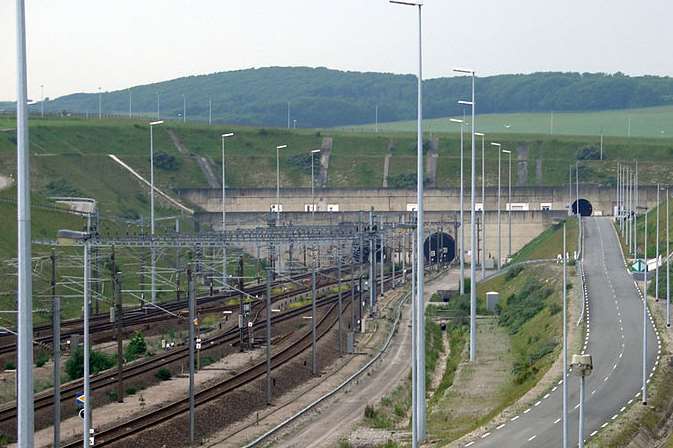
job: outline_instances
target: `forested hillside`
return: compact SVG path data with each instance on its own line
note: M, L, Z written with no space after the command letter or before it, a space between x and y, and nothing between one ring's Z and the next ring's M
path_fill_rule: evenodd
M386 122L412 119L415 115L416 76L378 73L347 72L320 68L296 67L292 68L270 67L193 76L101 94L103 114L128 114L130 96L134 113L156 116L159 98L161 118L178 118L183 111L183 94L187 107L187 119L208 120L209 100L212 100L213 120L217 122L264 126L286 126L289 101L291 120L297 120L297 127L328 127L374 122L376 106L379 110L379 121ZM673 78L648 76L630 77L622 74L548 73L501 75L477 79L478 113L573 111L605 110L673 104ZM424 82L424 114L428 119L463 113L456 100L470 95L470 79L465 77L431 79ZM98 94L76 93L50 101L45 105L48 112L98 113ZM40 110L37 103L33 110Z

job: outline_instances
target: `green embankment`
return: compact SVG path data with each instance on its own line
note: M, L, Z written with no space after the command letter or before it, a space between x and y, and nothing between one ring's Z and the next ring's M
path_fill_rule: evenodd
M195 123L167 122L154 131L155 151L173 158L176 163L158 166L155 173L157 186L168 191L182 187L204 187L208 184L193 156L204 156L214 164L213 171L218 178L221 159L221 133L232 131L237 135L224 141L227 166L227 184L231 187L275 186L276 145L288 144L280 154L281 187L310 186L310 150L320 146L324 137L332 137L334 142L328 175L328 187L378 187L382 186L384 158L392 141L389 182L392 187L413 187L415 176L415 134L408 132L357 132L336 129L310 130L269 129ZM149 176L149 130L146 122L131 120L88 120L73 118L30 120L30 136L33 171L32 188L46 195L73 194L96 197L104 214L137 218L148 213L147 189L109 158L114 153L144 176ZM568 166L575 163L579 151L587 147L598 148L598 140L593 137L498 133L488 135L486 154L486 185L497 185L497 154L490 145L490 141L500 141L508 149L527 148L528 178L514 180L521 185L562 185L566 183ZM666 138L635 138L616 137L605 140L603 160L580 160L580 179L607 185L614 184L617 161L640 159L641 181L646 183L665 182L672 167L673 140ZM426 141L432 136L439 137L437 176L437 186L458 186L459 134L433 131L426 134ZM7 175L15 169L16 140L13 120L0 117L0 158L1 174ZM178 152L168 135L169 130L173 131L187 148L188 154ZM539 158L543 174L538 178L534 167ZM175 213L159 202L160 214ZM469 138L464 156L469 158ZM506 176L507 164L503 162L502 171ZM469 176L469 164L465 166Z
M527 244L512 256L512 263L534 260L554 259L563 252L563 223L555 223ZM566 253L572 254L576 250L578 234L578 222L576 218L564 220L566 224Z
M445 306L433 307L431 312L439 316L448 316L452 353L448 359L444 378L430 401L431 406L428 415L428 428L433 438L445 443L454 440L484 424L515 402L536 384L549 369L559 354L562 328L560 268L552 263L514 269L480 284L478 288L479 309L482 315L486 291L500 291L501 302L493 322L481 321L479 325L482 344L502 344L502 352L490 354L480 363L473 365L468 362L465 346L468 333L465 327L469 314L469 301L467 297L462 297ZM480 352L488 351L490 347L483 347ZM458 360L453 350L459 350Z

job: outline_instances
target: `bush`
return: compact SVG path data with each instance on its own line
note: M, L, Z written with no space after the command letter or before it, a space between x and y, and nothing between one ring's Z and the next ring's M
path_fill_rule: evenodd
M576 160L600 160L600 148L593 146L589 146L579 149L576 156Z
M374 407L370 405L366 405L364 412L364 414L365 418L370 419L374 419L376 416L376 411Z
M49 359L49 354L45 351L41 350L37 352L35 359L35 363L36 367L43 367Z
M70 379L73 380L83 377L83 364L84 360L83 349L81 346L76 348L69 358L65 365L65 370ZM92 350L90 354L90 366L91 374L96 374L104 370L107 370L115 365L115 357L108 355L104 353Z
M156 374L155 377L160 381L166 381L171 379L171 372L166 368L160 368Z
M82 196L82 194L77 188L72 185L66 180L62 178L58 178L49 182L46 186L46 193L50 196Z
M138 389L136 386L130 386L126 388L126 395L134 395L137 393Z
M118 395L116 390L111 390L113 391L108 391L106 394L109 400L109 401L114 402L118 400Z
M4 370L15 370L16 368L16 366L14 362L12 361L6 361L4 365Z
M147 350L147 346L142 332L138 331L132 337L125 351L125 357L128 362L132 361L140 357L145 354Z
M154 154L154 164L156 168L161 169L167 171L176 171L179 166L178 160L172 155L162 152L158 152Z
M313 164L314 174L318 174L320 169L320 159L319 155L317 156L309 154L296 154L298 155L293 155L288 158L288 162L293 166L298 169L302 172L307 174L311 174L311 162L313 158Z
M523 270L523 266L519 265L518 265L511 268L506 272L505 277L505 281L509 281L517 277Z

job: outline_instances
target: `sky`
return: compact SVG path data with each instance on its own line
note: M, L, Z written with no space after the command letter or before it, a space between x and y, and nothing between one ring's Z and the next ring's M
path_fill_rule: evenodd
M75 92L109 91L188 75L267 66L321 66L343 70L415 73L417 69L417 13L413 7L390 4L384 0L26 0L29 98L38 100L42 84L46 95L51 98ZM673 15L673 3L669 0L508 0L425 0L423 8L423 78L450 76L454 67L470 67L480 75L545 71L616 72L673 76L673 59L668 52L673 36L670 20ZM16 99L16 20L14 0L0 0L0 100Z

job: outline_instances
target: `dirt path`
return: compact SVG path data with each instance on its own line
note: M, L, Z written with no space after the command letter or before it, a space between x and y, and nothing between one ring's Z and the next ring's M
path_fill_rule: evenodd
M193 157L196 161L204 176L205 177L210 188L217 188L221 187L219 179L214 173L211 163L204 157L194 155ZM190 157L191 153L184 145L175 131L171 129L166 130L172 142L180 154L186 157Z

